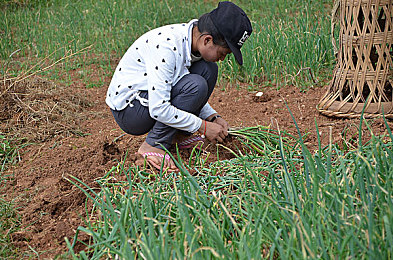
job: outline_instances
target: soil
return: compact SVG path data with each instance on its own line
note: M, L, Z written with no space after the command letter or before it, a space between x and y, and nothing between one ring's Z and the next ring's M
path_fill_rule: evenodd
M135 159L133 155L144 140L145 136L134 136L124 135L115 122L105 102L106 87L86 88L86 83L82 82L75 72L69 76L74 80L71 85L56 92L56 100L53 93L41 93L40 98L53 106L67 102L71 106L63 107L68 111L72 108L76 116L72 117L59 111L57 117L44 117L45 125L38 126L36 131L32 128L28 131L18 131L12 127L11 121L20 122L15 116L1 117L2 129L30 137L25 143L34 142L21 149L21 161L9 170L10 178L2 191L10 201L13 200L20 216L20 231L12 234L13 245L34 256L32 248L39 253L41 258L52 258L67 251L65 237L72 241L77 227L84 224L82 219L85 215L86 196L76 187L67 180L74 176L92 187L96 187L95 181L125 158L127 163L132 165ZM359 134L359 119L350 119L328 118L317 111L316 106L326 90L327 84L324 83L322 87L314 87L305 92L289 85L278 90L273 87L257 89L264 93L256 98L256 92L249 91L247 85L235 86L229 84L216 88L209 102L232 127L243 127L261 125L288 131L290 133L297 135L296 127L288 109L292 112L302 134L308 133L305 140L307 146L312 150L317 149L317 140L316 125L317 123L323 147L331 141L340 145L357 145ZM386 134L386 128L383 119L367 120L375 135ZM26 116L32 113L20 108L18 113L25 112L25 122L33 117ZM370 138L370 130L364 130L363 137L365 141ZM231 154L221 151L220 159L230 158ZM35 111L39 111L25 100L21 102ZM109 84L111 77L104 77L104 86ZM76 250L84 249L82 244L76 244ZM83 235L78 237L87 241L88 237ZM34 88L30 87L30 93L34 93ZM35 136L29 136L33 133L40 133ZM25 127L36 121L32 120ZM328 137L331 131L332 140ZM131 156L125 157L126 152ZM37 130L48 129L43 132ZM70 99L71 95L76 99ZM214 160L213 155L210 160Z

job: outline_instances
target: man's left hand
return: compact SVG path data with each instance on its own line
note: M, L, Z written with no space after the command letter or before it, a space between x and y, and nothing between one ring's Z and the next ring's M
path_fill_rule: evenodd
M229 124L221 117L219 117L215 119L214 122L215 123L216 123L220 125L224 128L225 134L226 137L227 135L227 133L229 129Z

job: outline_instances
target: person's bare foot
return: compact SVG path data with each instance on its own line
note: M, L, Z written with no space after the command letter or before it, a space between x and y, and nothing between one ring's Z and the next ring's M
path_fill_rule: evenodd
M168 171L177 171L178 169L173 161L168 154L165 154L165 151L161 149L149 145L146 141L142 143L142 144L138 150L138 154L142 156L149 163L154 167L158 169L161 169L162 163L164 160L164 165L163 170L168 169Z

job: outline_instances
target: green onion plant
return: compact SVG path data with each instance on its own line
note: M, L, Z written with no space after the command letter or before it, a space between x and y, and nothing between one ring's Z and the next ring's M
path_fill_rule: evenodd
M111 257L130 258L141 257L150 259L187 258L195 259L228 258L232 259L257 258L357 258L390 259L393 246L392 231L393 211L392 180L393 176L392 135L379 137L373 136L367 144L344 153L334 144L318 148L314 153L301 145L302 141L279 132L267 134L267 128L258 127L246 129L235 130L230 133L239 137L246 148L255 150L246 154L238 150L234 159L219 161L197 168L193 176L180 159L173 157L180 170L177 174L163 171L148 180L139 177L150 175L146 170L121 164L111 170L99 183L101 187L97 192L75 178L70 180L84 191L94 206L88 214L86 225L78 228L77 234L72 241L68 241L71 255L75 258L107 258ZM85 251L76 252L72 249L81 232L88 234L92 238ZM126 175L127 182L112 181L117 175Z

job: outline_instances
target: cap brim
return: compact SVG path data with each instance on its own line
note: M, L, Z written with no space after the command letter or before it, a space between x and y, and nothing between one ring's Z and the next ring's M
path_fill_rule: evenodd
M240 49L237 48L232 44L228 41L226 41L228 46L231 50L238 64L241 65L243 64L243 60L242 55Z

